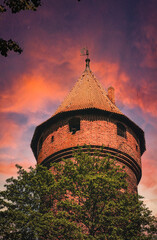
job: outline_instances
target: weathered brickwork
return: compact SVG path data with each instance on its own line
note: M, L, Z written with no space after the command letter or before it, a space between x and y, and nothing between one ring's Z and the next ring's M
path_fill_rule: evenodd
M38 163L41 163L45 158L54 153L63 149L78 146L76 145L81 145L81 146L85 144L90 145L105 145L103 146L114 148L130 155L140 166L141 162L140 153L140 149L139 144L136 139L133 135L132 130L126 126L126 138L120 137L122 136L117 135L117 124L116 126L117 121L111 119L109 120L90 120L88 115L83 117L79 116L80 118L80 130L73 134L69 131L69 126L68 121L69 123L70 118L63 120L49 128L49 130L45 133L43 135L44 140L38 156ZM53 135L54 138L53 143L51 140Z
M93 145L102 146L114 149L127 154L135 160L139 166L141 165L140 148L138 141L135 135L129 127L125 125L126 129L126 138L117 135L117 121L113 119L109 119L97 116L89 115L84 116L78 115L80 119L80 130L76 131L76 133L72 134L69 129L69 122L70 118L60 120L57 124L53 124L45 133L44 131L42 136L43 140L41 149L39 151L38 160L38 164L43 162L43 160L47 158L51 155L59 151L69 148L75 147L79 145L82 146L85 144L88 145ZM129 175L129 179L128 179L130 187L133 191L136 191L137 183L137 179L133 171L126 165L126 171ZM118 164L124 165L122 162ZM53 141L51 140L53 135Z

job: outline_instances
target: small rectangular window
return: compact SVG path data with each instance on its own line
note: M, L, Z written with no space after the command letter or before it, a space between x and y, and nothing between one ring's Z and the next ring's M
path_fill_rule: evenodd
M41 137L39 141L38 150L38 152L41 150L43 142L43 137Z
M75 118L77 117L70 119L69 122L69 128L70 132L72 132L73 135L74 133L75 135L76 131L80 130L80 118Z
M122 137L126 138L126 130L125 126L120 123L117 123L117 135L121 136Z

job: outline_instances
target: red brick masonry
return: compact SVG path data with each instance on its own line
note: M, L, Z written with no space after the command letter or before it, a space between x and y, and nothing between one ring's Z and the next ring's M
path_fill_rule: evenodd
M60 151L63 153L60 158L66 156L66 149L72 148L78 145L83 146L84 144L88 145L97 146L104 146L108 153L115 155L119 158L119 163L126 166L126 171L129 176L129 182L130 188L136 192L137 184L140 178L141 164L141 157L140 150L139 141L136 135L129 127L125 125L126 129L126 138L117 135L117 121L111 118L110 119L102 116L96 116L87 114L83 116L77 115L80 119L80 130L73 134L69 130L69 123L70 117L59 121L48 128L41 136L38 143L38 156L37 160L38 164L42 163L47 158L53 159L53 155ZM39 149L40 141L42 137L43 141L41 149ZM139 170L134 170L135 166ZM53 141L51 140L53 135ZM130 162L136 162L134 163Z

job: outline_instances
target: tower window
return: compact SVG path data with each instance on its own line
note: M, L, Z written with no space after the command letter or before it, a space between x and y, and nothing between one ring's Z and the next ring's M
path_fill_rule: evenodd
M43 141L43 137L41 137L39 143L39 152L42 147Z
M51 142L54 142L54 136L51 137Z
M126 138L126 130L125 126L120 123L117 123L117 135L121 136L122 137Z
M136 151L138 151L138 145L136 145Z
M69 120L69 128L70 132L72 132L73 135L74 133L75 135L76 131L80 130L80 118L76 118L78 117L74 118L73 118Z

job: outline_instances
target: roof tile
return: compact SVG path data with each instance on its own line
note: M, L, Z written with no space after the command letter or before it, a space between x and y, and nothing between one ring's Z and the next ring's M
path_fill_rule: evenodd
M122 113L115 104L113 104L109 98L108 99L107 93L103 88L92 72L89 68L86 68L85 70L65 99L58 108L54 115L53 116L58 114L58 113L76 110L88 109L93 108L100 109L106 111L122 114Z

